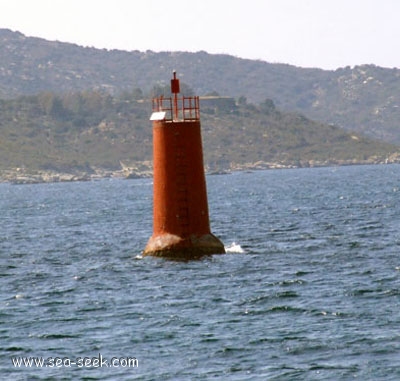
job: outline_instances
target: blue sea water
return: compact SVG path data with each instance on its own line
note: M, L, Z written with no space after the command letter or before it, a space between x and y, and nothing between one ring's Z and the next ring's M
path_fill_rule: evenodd
M207 177L212 231L230 248L228 254L190 262L174 262L140 255L152 231L152 179L145 179L27 185L0 184L0 379L5 380L372 380L400 380L400 165L385 165L264 171ZM138 367L81 367L77 366L15 367L11 358L33 357L75 359L101 356L107 358L136 357Z

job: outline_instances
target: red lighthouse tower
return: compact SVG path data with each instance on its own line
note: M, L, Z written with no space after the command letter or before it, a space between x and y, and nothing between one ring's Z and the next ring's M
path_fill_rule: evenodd
M204 170L200 122L199 97L192 97L178 96L180 89L179 82L174 71L171 83L172 98L157 97L153 99L153 113L150 119L153 123L154 198L153 203L153 234L149 240L143 254L176 259L196 259L206 255L219 254L225 253L224 246L220 240L211 233L210 228L205 175Z

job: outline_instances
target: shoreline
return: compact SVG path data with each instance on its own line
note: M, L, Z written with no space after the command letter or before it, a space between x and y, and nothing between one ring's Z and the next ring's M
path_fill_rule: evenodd
M87 171L83 170L72 170L68 172L64 172L52 170L31 170L20 168L0 169L0 183L24 184L56 183L61 182L94 181L108 178L123 179L150 178L153 176L151 163L147 162L130 167L124 165L122 169L114 170L99 168L91 168ZM282 169L310 168L317 167L331 167L355 165L371 165L394 164L400 164L400 155L396 154L384 159L375 157L364 160L335 160L317 161L313 160L297 161L273 162L258 161L253 163L249 163L241 164L233 163L228 167L220 167L222 168L210 167L206 167L206 174L211 175L228 174L233 172L248 171Z

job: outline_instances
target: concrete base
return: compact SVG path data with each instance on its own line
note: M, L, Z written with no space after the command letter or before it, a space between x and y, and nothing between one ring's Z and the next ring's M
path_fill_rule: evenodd
M182 238L172 234L166 234L154 236L150 238L146 247L143 253L143 256L153 256L167 258L177 260L186 260L199 259L207 255L220 254L225 254L225 249L223 243L216 237L212 233L200 236L192 235L186 238Z

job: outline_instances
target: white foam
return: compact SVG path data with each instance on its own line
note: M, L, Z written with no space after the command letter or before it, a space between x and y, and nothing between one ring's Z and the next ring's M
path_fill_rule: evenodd
M233 242L233 243L225 247L226 254L227 253L244 253L244 251L240 245Z

